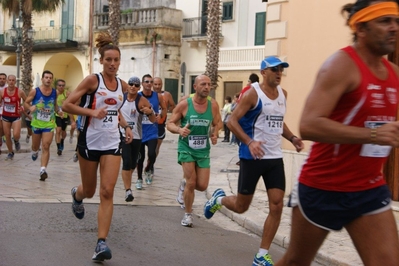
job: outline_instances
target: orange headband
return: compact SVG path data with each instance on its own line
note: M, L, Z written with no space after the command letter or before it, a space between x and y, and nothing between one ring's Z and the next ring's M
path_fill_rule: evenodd
M349 25L352 30L352 31L356 31L356 26L355 28L356 23L361 22L366 22L382 16L391 15L399 16L398 6L396 2L382 2L380 3L374 4L362 9L357 12L351 17L349 21Z

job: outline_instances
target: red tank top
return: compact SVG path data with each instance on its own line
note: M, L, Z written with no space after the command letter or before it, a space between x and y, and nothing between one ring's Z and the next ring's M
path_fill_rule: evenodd
M4 88L3 99L3 105L4 103L3 110L3 116L12 117L20 117L19 109L20 107L20 100L18 88L15 88L14 94L9 96L8 92L8 88Z
M390 150L389 146L353 144L333 144L314 142L311 148L309 155L304 164L299 178L299 182L311 187L325 190L350 192L370 189L385 184L382 169ZM361 82L358 88L342 96L329 118L333 120L347 125L359 127L378 127L385 123L396 120L396 116L398 99L398 89L399 85L397 75L387 60L383 58L382 61L388 72L388 77L384 80L379 79L371 72L352 47L348 47L341 49L346 52L356 64L361 74Z

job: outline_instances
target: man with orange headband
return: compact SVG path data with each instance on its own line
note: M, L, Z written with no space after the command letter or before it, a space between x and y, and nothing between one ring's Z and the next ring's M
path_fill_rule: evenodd
M374 265L395 266L399 265L399 248L398 229L391 208L391 196L382 172L383 165L392 147L399 147L399 123L396 119L399 96L399 67L386 60L384 56L395 51L399 24L398 4L393 1L358 0L353 4L347 4L341 10L348 13L348 23L354 35L354 44L336 52L322 65L304 108L300 123L301 139L314 141L289 200L289 206L293 207L292 214L292 229L289 247L285 255L276 265L310 265L318 250L330 231L346 228L361 258L364 265Z

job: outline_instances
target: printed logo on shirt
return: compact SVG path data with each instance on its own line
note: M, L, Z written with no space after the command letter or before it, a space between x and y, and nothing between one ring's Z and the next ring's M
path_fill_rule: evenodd
M104 104L105 103L109 105L116 105L117 103L117 101L113 98L108 98L104 100Z
M386 90L386 94L389 102L392 104L397 104L398 100L397 88L396 90L396 88L392 88L388 87Z
M368 90L381 90L381 86L379 85L372 84L368 84L367 89Z

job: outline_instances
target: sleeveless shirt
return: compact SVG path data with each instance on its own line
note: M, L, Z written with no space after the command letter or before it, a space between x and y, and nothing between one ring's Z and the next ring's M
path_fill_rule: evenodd
M311 148L309 155L304 164L298 181L310 187L326 190L349 192L366 190L386 184L382 172L382 167L392 147L369 144L334 144L315 142ZM388 77L384 80L379 79L373 74L351 46L342 49L355 63L361 75L361 81L359 85L355 90L345 94L340 98L335 108L329 118L333 120L349 126L374 128L396 120L396 114L398 99L398 79L395 72L388 61L383 58L381 60L388 72Z
M156 123L152 123L149 119L147 115L143 114L142 123L142 142L146 142L146 141L154 139L158 139L158 124ZM149 96L144 95L143 92L139 92L140 95L146 98L150 103L151 107L156 114L158 114L159 108L159 102L158 93L153 91L151 91L151 95Z
M20 117L19 109L21 104L21 99L19 96L19 89L17 88L14 89L14 94L10 95L7 88L4 88L3 97L4 106L3 107L3 116L12 117Z
M140 94L137 94L136 99L133 101L128 101L127 97L127 93L125 93L124 96L125 99L120 111L128 124L132 129L133 135L133 139L142 139L142 121L143 113L139 110L138 106L141 96ZM122 128L120 128L120 131L123 137L125 137L125 130Z
M183 153L190 153L195 154L198 156L209 157L210 147L209 138L209 134L210 128L212 124L213 119L212 110L212 104L211 100L207 99L207 110L203 113L199 113L194 109L193 100L191 97L187 98L188 106L187 112L185 116L181 119L181 125L184 127L188 122L189 124L190 134L186 137L179 136L178 143L178 152Z
M119 146L120 140L118 112L123 102L123 96L121 80L116 76L117 84L117 88L113 91L106 87L102 74L96 74L98 81L98 87L92 94L85 94L82 96L80 106L84 108L95 109L99 109L107 106L107 114L104 118L100 119L89 116L81 116L81 132L79 135L78 145L91 150L103 151L117 149Z
M57 98L57 104L60 108L61 107L66 98L66 92L65 89L63 93L58 95ZM65 112L63 112L63 117L61 118L67 118L68 116L69 115ZM60 116L56 113L55 115L59 117Z
M252 139L256 141L263 141L262 147L265 152L263 157L259 159L269 159L282 158L281 142L284 122L284 117L286 110L286 99L281 87L277 85L278 97L273 100L267 97L265 93L261 89L258 82L252 84L258 96L258 98L256 106L247 112L239 121L239 123L245 133ZM239 157L242 159L247 159L252 160L254 159L251 154L247 145L242 143L239 148Z
M45 96L41 91L39 87L36 87L36 93L34 98L31 104L36 106L36 110L32 113L32 121L31 123L32 127L43 129L46 128L56 128L55 117L55 105L57 94L56 96L56 91L53 87L50 96Z

